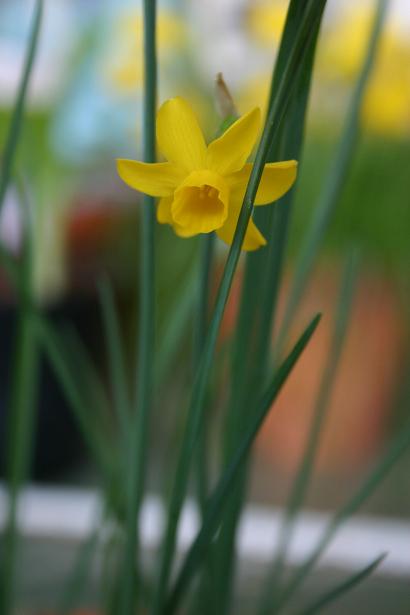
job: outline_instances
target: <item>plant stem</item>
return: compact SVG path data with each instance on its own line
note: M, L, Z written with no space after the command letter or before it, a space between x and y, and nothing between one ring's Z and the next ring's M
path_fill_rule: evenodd
M148 433L148 418L152 400L155 289L154 282L154 249L155 203L154 198L144 195L142 205L141 254L140 289L140 308L138 334L138 365L135 415L131 423L131 431L127 447L129 458L126 492L126 539L122 577L120 604L120 615L135 615L138 598L138 589L140 572L139 539L138 518L145 482L145 474ZM155 128L157 77L156 54L156 0L144 0L143 7L144 35L144 65L145 77L143 123L144 129L144 162L156 162L156 139Z

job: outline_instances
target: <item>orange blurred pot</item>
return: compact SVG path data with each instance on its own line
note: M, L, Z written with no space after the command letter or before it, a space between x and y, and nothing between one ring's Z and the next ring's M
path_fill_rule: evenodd
M377 453L384 441L388 429L400 375L400 367L406 328L394 288L387 280L368 274L360 279L353 304L350 322L336 379L332 393L315 467L322 472L348 472L369 462ZM294 470L304 448L321 379L328 355L338 297L340 276L338 272L321 270L314 279L308 291L291 333L291 339L296 339L311 317L319 310L323 315L322 320L312 339L290 377L265 423L257 440L256 447L260 455L290 471Z

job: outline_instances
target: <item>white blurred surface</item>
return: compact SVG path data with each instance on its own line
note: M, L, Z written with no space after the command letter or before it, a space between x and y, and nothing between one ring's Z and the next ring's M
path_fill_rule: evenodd
M352 570L362 568L383 552L387 552L387 556L376 572L387 576L408 577L410 569L410 523L389 518L355 516L343 526L322 557L318 566ZM47 539L60 538L81 541L91 533L101 510L101 501L97 491L80 489L29 487L22 492L19 509L19 523L22 534L27 538ZM276 544L281 520L281 511L277 509L270 510L250 505L246 510L240 526L238 544L240 557L244 560L251 560L263 565L269 562ZM300 565L309 555L331 518L328 514L304 511L297 523L295 534L289 555L289 564ZM145 498L141 521L143 547L148 550L156 547L160 540L163 523L163 511L161 502L155 495ZM194 504L190 500L184 507L179 534L179 549L185 552L194 537L198 527L198 515ZM4 528L7 512L7 495L4 487L0 487L0 530Z

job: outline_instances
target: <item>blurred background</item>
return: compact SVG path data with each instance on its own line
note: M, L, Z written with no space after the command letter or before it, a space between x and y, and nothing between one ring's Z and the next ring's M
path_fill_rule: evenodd
M362 130L347 182L294 327L318 310L324 313L323 325L280 396L276 412L268 419L257 441L251 493L255 502L282 504L304 443L327 352L345 252L354 242L361 250L361 270L347 339L316 466L316 475L307 503L310 508L328 509L342 502L400 426L409 401L410 127L410 6L407 0L396 0L391 6L376 65L368 86L362 112ZM107 370L96 286L102 275L109 277L115 290L126 348L129 381L133 382L139 251L139 196L123 185L116 174L116 157L141 157L142 23L138 0L50 0L46 4L39 52L31 85L23 137L19 145L18 164L28 186L34 214L34 279L36 299L51 319L66 328L74 344L86 346L96 371L104 378ZM255 106L266 108L271 68L278 46L288 3L278 0L171 0L158 3L159 102L177 94L191 101L209 140L220 123L214 100L214 76L221 70L241 113ZM329 0L318 50L303 162L301 168L282 293L284 301L292 268L340 134L352 89L364 57L374 4L368 1ZM51 367L44 360L40 372L37 432L33 477L35 481L77 485L94 485L96 475ZM164 480L161 464L179 442L174 427L182 422L180 407L190 382L189 357L192 340L189 315L181 330L178 348L157 366L156 404L149 480L155 490ZM178 297L193 288L198 241L178 239L168 227L157 225L157 343L161 347ZM0 1L0 140L4 140L24 57L33 3L27 0ZM0 271L0 322L2 342L0 360L0 436L4 444L5 409L16 299L4 273ZM405 517L410 511L410 494L406 486L410 465L409 454L366 506L372 512ZM0 237L14 254L20 254L22 232L16 196L10 189L0 221ZM234 325L238 296L234 287L220 336L223 348ZM220 369L216 384L223 400L225 370ZM216 278L227 249L219 243ZM84 387L91 392L92 383L83 370Z

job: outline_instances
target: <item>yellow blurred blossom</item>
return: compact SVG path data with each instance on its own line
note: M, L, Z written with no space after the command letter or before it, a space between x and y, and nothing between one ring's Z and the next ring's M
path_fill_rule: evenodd
M330 117L344 106L343 102L358 75L365 56L374 17L374 3L344 3L339 6L332 19L325 23L319 42L313 103L313 117L322 118L328 114ZM406 34L397 20L389 19L385 25L382 35L374 69L370 78L364 98L362 112L362 119L365 129L374 134L397 136L408 135L410 131L410 34ZM251 2L247 11L249 28L259 42L266 43L278 42L285 18L287 2L273 2L265 3L263 0L255 4ZM270 76L261 74L249 78L235 94L240 110L245 111L256 105L264 108L268 100Z
M263 73L254 75L243 83L235 93L235 99L237 102L240 112L244 113L256 106L261 108L263 115L265 115L268 103L271 78L271 75L267 73Z
M143 86L143 20L140 14L131 13L122 16L118 23L114 37L115 51L110 54L112 58L108 67L108 73L110 84L117 90L126 92ZM184 23L176 14L160 10L157 20L157 42L159 55L166 55L170 50L180 48L186 40L186 32Z
M364 126L373 133L399 136L410 131L410 51L409 36L405 36L398 22L390 19L385 25L382 35L374 69L369 81L363 104L362 118ZM331 82L344 80L348 85L356 78L365 56L374 16L373 6L356 4L345 7L323 39L318 65L319 75Z
M365 127L369 128L372 132L381 135L391 135L399 137L410 134L410 73L405 78L389 71L385 72L378 70L369 85L363 106L363 120Z
M222 136L214 140L207 146L202 132L192 108L182 98L176 97L165 102L160 108L157 115L157 139L159 148L167 162L147 163L122 159L117 161L118 172L123 181L131 187L152 196L160 198L157 210L157 218L160 223L170 224L179 236L184 237L215 231L220 238L228 244L232 242L246 188L253 165L247 162L260 132L261 116L259 109L255 108L232 124ZM278 199L289 190L296 178L297 164L295 160L265 164L254 205L268 204ZM267 243L251 218L247 229L243 245L243 250L255 250Z
M260 44L272 47L274 45L279 43L286 17L289 2L282 0L264 0L250 2L245 12L246 20L246 27L251 36Z

